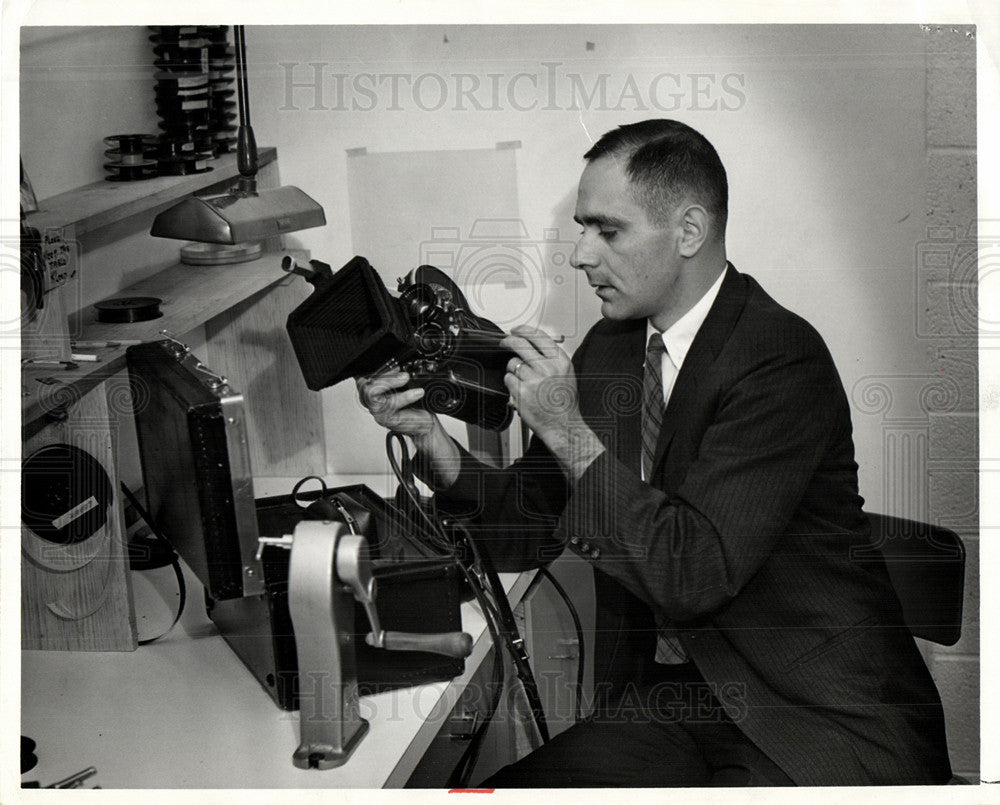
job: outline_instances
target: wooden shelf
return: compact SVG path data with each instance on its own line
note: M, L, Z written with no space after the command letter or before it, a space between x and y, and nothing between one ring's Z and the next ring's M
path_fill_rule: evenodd
M71 332L80 333L79 338L86 341L155 340L162 338L159 331L166 329L178 338L259 292L290 278L280 267L281 257L287 253L302 261L309 259L306 252L295 250L266 252L256 260L237 264L213 266L193 266L179 263L118 292L116 296L152 296L162 299L162 317L144 322L122 323L101 323L96 320L96 312L91 306L70 316ZM124 368L124 347L96 349L82 348L76 351L97 354L101 360L96 363L79 363L77 369L67 370L57 366L27 366L22 368L22 422L24 426L45 422L59 404L72 401ZM55 383L39 382L41 377L54 379Z
M235 153L218 156L212 163L212 170L203 174L175 177L159 177L133 182L97 182L39 201L39 210L27 215L27 223L42 231L52 228L72 228L74 238L121 220L155 209L224 182L234 180L238 175ZM261 168L277 159L277 150L273 147L259 148L258 163Z

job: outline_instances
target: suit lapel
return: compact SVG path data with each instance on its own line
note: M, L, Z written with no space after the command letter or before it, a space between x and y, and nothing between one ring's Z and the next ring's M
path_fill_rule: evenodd
M731 264L727 263L726 276L704 322L698 331L679 372L664 414L654 456L653 473L655 477L672 440L678 423L683 422L687 411L696 399L700 380L721 351L743 309L746 299L746 282Z

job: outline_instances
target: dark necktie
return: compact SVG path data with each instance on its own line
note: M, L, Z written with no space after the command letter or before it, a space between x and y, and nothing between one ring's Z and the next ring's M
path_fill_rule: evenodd
M662 423L665 405L663 394L662 357L666 351L661 334L654 331L648 343L644 368L642 422L642 464L643 476L647 483L651 481L655 451ZM688 658L677 637L675 629L670 624L663 624L659 631L655 657L655 662L663 664L676 664L686 662Z
M664 412L663 383L661 364L661 359L666 350L660 333L654 332L650 337L647 347L644 369L642 417L641 421L642 465L644 479L648 482L652 478L653 461Z

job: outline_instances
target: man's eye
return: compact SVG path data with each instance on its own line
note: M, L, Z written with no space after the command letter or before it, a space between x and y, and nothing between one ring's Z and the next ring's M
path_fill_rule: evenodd
M617 234L617 230L611 229L600 229L600 236L606 240L610 240L614 238Z

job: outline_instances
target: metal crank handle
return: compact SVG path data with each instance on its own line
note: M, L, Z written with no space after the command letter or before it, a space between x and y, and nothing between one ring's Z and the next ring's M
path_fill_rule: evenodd
M377 636L373 633L367 633L365 641L368 645L394 651L424 651L460 659L464 659L471 654L473 646L472 638L468 633L456 632L429 634L389 631L383 631Z

